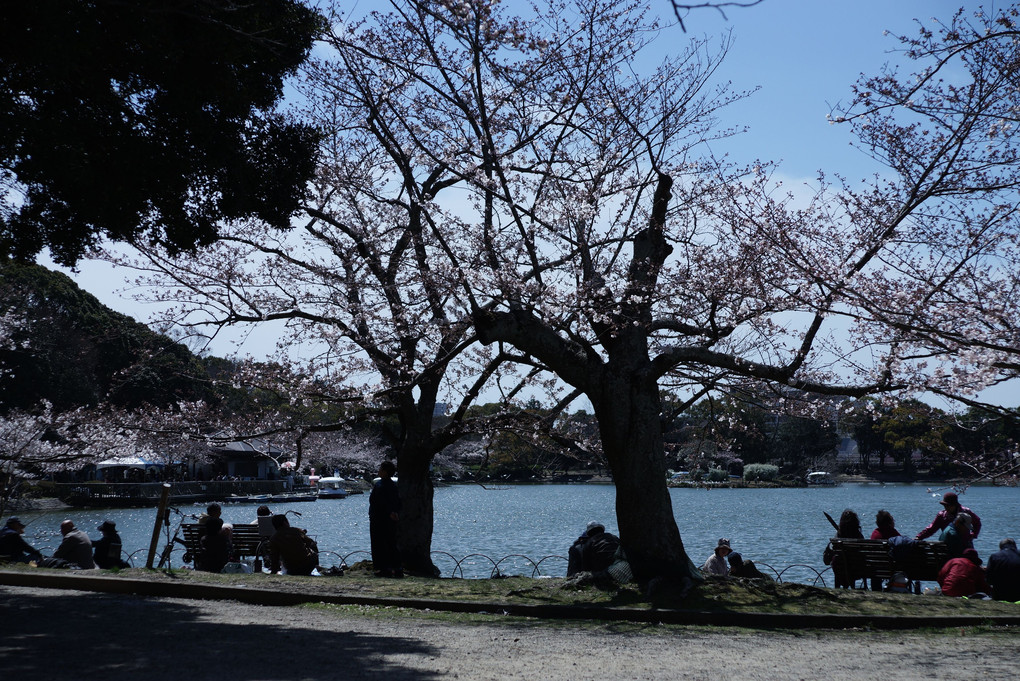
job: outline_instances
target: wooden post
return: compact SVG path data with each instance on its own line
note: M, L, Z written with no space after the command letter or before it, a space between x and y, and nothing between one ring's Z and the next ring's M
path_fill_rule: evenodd
M168 511L168 507L169 495L171 487L170 483L163 483L163 487L159 505L152 535L146 565L146 569L152 569L153 567L159 537L160 527L164 520Z

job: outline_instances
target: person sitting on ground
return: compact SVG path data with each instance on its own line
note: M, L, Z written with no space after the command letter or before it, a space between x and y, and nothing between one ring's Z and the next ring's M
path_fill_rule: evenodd
M290 526L287 516L278 514L272 517L272 521L275 531L269 540L270 564L270 570L273 575L281 571L281 565L289 575L310 575L318 566L318 547L316 542L308 536L305 530Z
M997 600L1013 602L1020 602L1020 557L1015 540L1011 538L1006 538L1001 541L999 545L1000 550L989 557L987 565L986 576L992 591L991 595Z
M952 522L940 536L939 541L945 543L951 558L961 557L965 549L973 547L971 536L972 521L970 515L966 513L959 513L954 518Z
M41 553L26 542L22 536L26 527L18 517L12 516L7 521L5 525L0 531L0 563L5 561L27 563L31 561L40 561L43 557Z
M895 522L891 513L885 510L879 510L876 514L876 527L873 531L870 538L874 540L880 539L887 540L895 536L901 536L895 527Z
M102 534L101 538L93 543L93 556L95 564L101 569L122 568L130 567L129 563L121 558L122 548L122 541L116 529L115 521L106 520L97 528Z
M976 594L984 594L990 591L984 572L980 566L982 562L974 548L966 548L961 557L953 558L943 565L938 574L938 581L943 595L957 597L970 597Z
M257 510L256 517L256 521L261 539L268 539L275 531L273 524L273 514L267 505L260 505Z
M94 560L92 543L86 533L76 528L72 520L67 519L61 523L60 528L63 538L61 543L51 557L82 569L97 569Z
M712 554L705 562L701 569L707 574L719 576L727 576L729 573L729 567L726 560L727 556L732 552L730 545L730 540L725 538L720 538Z
M936 515L934 520L923 530L917 534L916 539L921 540L933 535L938 531L943 530L948 527L958 513L966 513L971 516L971 540L976 539L981 531L981 520L972 510L959 504L958 495L954 492L946 492L939 503L945 508Z
M595 573L605 571L613 564L617 551L620 547L620 541L618 537L605 531L604 525L597 521L592 521L587 524L585 532L574 543L568 551L568 577L581 572L588 572Z
M729 572L730 577L754 579L762 579L772 581L768 576L760 572L752 561L743 559L741 554L735 552L729 554L727 559L730 565Z
M222 532L223 522L219 517L212 516L207 519L205 532L199 540L199 552L195 562L196 570L220 573L230 560L232 550L229 535Z

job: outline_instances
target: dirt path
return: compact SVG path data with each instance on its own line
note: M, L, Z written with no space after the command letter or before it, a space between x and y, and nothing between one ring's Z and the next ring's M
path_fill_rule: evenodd
M690 628L649 628L624 632L608 625L595 628L566 623L552 625L505 621L488 624L452 624L413 618L377 618L317 608L252 606L233 602L150 598L18 587L0 587L0 669L5 679L130 679L134 681L190 681L198 679L385 679L389 681L459 678L474 680L500 679L565 680L681 679L702 680L865 679L987 681L1014 677L1020 636L997 633L934 636L916 633L856 632L824 633L778 633Z

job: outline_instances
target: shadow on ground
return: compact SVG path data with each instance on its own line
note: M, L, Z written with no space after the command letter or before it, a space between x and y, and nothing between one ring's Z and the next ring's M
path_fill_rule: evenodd
M6 679L52 678L59 679L142 679L152 681L167 679L266 679L384 678L389 680L428 681L439 676L401 666L383 656L398 651L403 655L432 656L438 653L428 645L410 638L368 635L347 631L324 631L309 627L282 627L258 621L259 607L246 608L235 623L208 622L201 604L126 596L74 592L10 591L0 588L0 666Z

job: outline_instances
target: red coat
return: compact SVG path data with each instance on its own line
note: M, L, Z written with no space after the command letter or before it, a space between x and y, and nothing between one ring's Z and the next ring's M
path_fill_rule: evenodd
M895 536L901 536L899 532L895 528L887 529L876 528L873 531L870 538L873 540L880 539L888 539Z
M990 589L987 583L984 570L967 558L960 557L949 560L939 571L938 579L943 595L958 597L969 596L978 592L988 593Z

